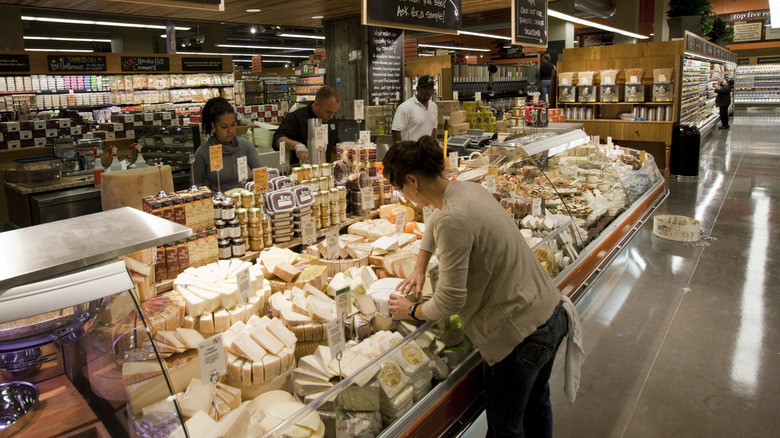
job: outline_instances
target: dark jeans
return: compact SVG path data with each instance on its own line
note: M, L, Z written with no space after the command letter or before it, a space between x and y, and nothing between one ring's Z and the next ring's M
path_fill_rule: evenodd
M548 321L520 343L507 358L491 366L484 364L483 372L486 395L486 410L488 425L488 437L552 437L552 413L548 383L557 349L568 331L568 318L560 303Z
M729 118L728 107L719 107L721 125L724 127L728 128L729 126Z

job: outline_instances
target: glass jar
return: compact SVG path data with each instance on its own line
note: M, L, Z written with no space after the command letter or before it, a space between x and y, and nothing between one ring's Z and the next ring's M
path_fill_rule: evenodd
M239 220L237 218L233 218L233 219L227 222L228 238L237 238L241 236L241 232Z
M232 256L237 258L244 256L246 252L245 241L243 237L239 237L231 239L231 244Z
M227 221L232 220L235 216L235 209L232 198L225 198L221 203L221 218Z
M213 220L214 219L221 219L222 217L222 201L213 197L211 199Z
M218 219L214 221L217 235L217 238L221 240L222 239L227 238L229 237L227 224L224 220L220 219Z
M262 213L261 209L257 208L252 208L248 210L249 222L250 225L256 224L258 225L262 225L263 216Z
M236 209L236 215L238 220L240 224L244 225L249 224L249 217L248 210L245 208L240 208Z
M223 239L220 239L218 243L219 255L219 260L227 260L233 257L232 256L231 239L227 238Z
M262 251L264 246L263 245L263 241L262 237L260 238L250 238L249 240L249 244L250 250L255 251Z

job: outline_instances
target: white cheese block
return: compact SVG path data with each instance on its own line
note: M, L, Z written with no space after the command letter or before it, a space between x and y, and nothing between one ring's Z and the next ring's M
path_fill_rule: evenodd
M295 334L291 332L288 328L284 326L280 320L276 319L271 319L267 325L267 329L275 336L284 343L286 347L294 347L297 341Z
M176 328L176 337L188 348L197 348L198 344L204 341L205 339L199 332L193 329L181 328Z
M155 333L154 338L159 341L166 343L174 347L182 349L186 349L187 347L176 335L175 331L159 331Z
M217 422L213 419L204 411L198 411L185 422L185 426L189 437L194 438L209 438L217 426Z
M266 355L266 351L258 344L254 341L246 330L244 330L238 333L228 349L233 353L248 359L254 362L262 361L263 357Z
M399 243L395 236L382 236L376 240L372 243L372 247L382 250L386 252L395 251L393 250L399 249Z
M205 304L205 312L212 312L221 306L221 298L220 294L213 292L207 291L198 287L194 286L188 286L186 289L187 292L194 294L204 300Z
M266 355L262 360L264 371L264 382L269 382L281 374L283 369L280 357L273 355Z
M251 338L267 351L276 355L285 347L284 343L271 333L265 327L255 327L250 332Z
M293 390L296 395L303 397L310 394L327 390L333 387L333 384L327 381L316 381L297 379L293 379Z
M199 379L192 379L188 387L180 401L180 407L183 415L191 417L200 411L207 412L211 406L215 393L215 386L210 382L204 382Z
M277 292L270 296L269 304L274 315L278 315L282 311L286 310L291 311L292 309L292 304L289 300L285 298L283 293Z
M247 360L243 365L241 371L241 381L245 383L252 383L252 374L254 363L252 360Z
M331 301L333 300L330 297L315 287L308 283L306 283L303 288L304 293L308 296L313 296L318 298L322 300Z
M157 360L146 360L144 361L124 361L122 365L122 378L123 382L126 386L135 383L158 376L162 375L162 368Z
M377 309L376 305L372 297L365 295L356 296L354 301L355 305L360 312L365 315L371 315L376 313Z
M359 275L358 277L351 280L350 285L350 292L356 296L365 294L367 289L364 284L362 279Z
M257 314L253 315L246 321L246 325L254 327L257 327L261 320L261 316L260 318Z
M429 359L418 345L412 342L409 342L400 349L394 356L395 359L406 374L410 376L415 376L418 372L426 369Z
M232 325L238 322L242 322L243 312L241 308L237 306L228 311L230 315L230 319L231 325Z
M378 280L378 278L375 272L370 266L365 266L360 269L360 276L363 281L363 285L367 288L370 288L373 283Z
M214 430L209 436L213 438L233 438L241 436L248 428L250 420L249 412L244 407L240 407L232 411L223 419L221 419Z
M397 240L400 247L403 247L417 240L417 236L414 234L406 233L403 233L396 235L393 237Z
M313 299L309 301L309 316L311 320L321 322L328 322L336 319L335 305L332 300L328 304L318 299Z
M308 355L310 356L305 356L300 359L298 365L299 365L297 369L305 372L309 374L318 375L324 375L328 377L322 380L328 380L337 374L328 368L323 368L319 361L312 355Z
M230 315L227 310L223 309L219 309L213 313L214 324L215 332L223 332L229 329L230 325Z
M211 334L215 332L214 327L213 315L209 311L201 315L199 319L199 332L206 334Z
M383 407L382 411L385 411L384 407L386 406L390 410L396 410L412 402L413 396L413 387L406 385L396 396L391 399L388 399L383 397L381 401Z
M276 404L295 401L295 399L289 392L281 390L271 390L259 395L247 403L246 407L253 415L258 412L266 413L270 407Z
M184 300L185 304L185 310L187 314L196 317L202 315L206 310L206 303L204 299L190 292L185 288L180 288L179 293Z
M318 371L310 369L304 369L299 367L294 369L292 375L292 379L295 380L323 381L327 381L331 378L323 372Z
M285 420L291 417L301 410L305 406L301 403L297 402L289 402L285 403L280 403L273 405L268 409L267 414L270 416ZM309 434L314 430L318 429L321 422L316 412L310 412L301 419L296 421L296 425L309 429Z
M252 362L252 384L260 384L264 383L266 378L265 373L265 368L263 362ZM269 354L265 356L264 355L264 359L273 357L274 356Z
M328 285L327 290L327 295L331 297L335 297L337 293L345 289L349 290L350 286L350 280L345 277L343 273L337 273Z
M309 315L309 303L304 296L295 296L292 300L292 311L301 314L305 315Z
M292 310L282 310L279 317L288 325L294 326L304 324L308 322L311 322L311 318L307 315L303 315Z
M386 398L391 399L398 395L402 390L408 386L409 378L402 370L394 360L388 360L380 365L380 372L378 378L381 389L383 394Z

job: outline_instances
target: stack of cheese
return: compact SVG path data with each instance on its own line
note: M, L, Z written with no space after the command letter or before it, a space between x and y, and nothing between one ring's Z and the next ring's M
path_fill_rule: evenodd
M378 279L376 274L372 268L368 266L364 266L359 268L355 267L349 269L344 272L337 273L330 282L326 291L328 296L335 296L338 291L348 287L353 296L364 295L374 282Z
M245 391L245 398L254 394L261 393L263 389L281 387L286 383L289 371L295 366L294 354L296 341L295 335L282 324L280 320L275 318L259 317L255 315L246 323L238 322L223 334L223 342L227 350L228 383Z
M270 284L271 293L290 290L294 287L303 288L307 283L318 289L323 290L327 284L327 267L312 262L318 259L308 256L298 254L288 249L281 249L274 246L260 253L258 260L258 266ZM283 269L277 269L278 264L282 264ZM290 268L296 268L297 273Z
M327 273L331 277L337 273L355 267L368 266L368 258L371 253L372 248L370 243L366 242L366 238L362 236L350 234L344 234L339 236L339 248L334 259L329 258L327 241L323 240L319 244L308 247L306 252L311 255L320 258L320 262L328 268Z
M395 225L388 220L384 219L371 219L369 220L360 221L348 226L348 232L349 234L361 236L367 239L367 241L372 242L384 236L390 236L395 234Z
M266 297L270 290L262 279L261 273L257 268L251 269L252 264L238 259L224 260L197 268L188 268L174 280L174 290L170 295L179 296L185 303L186 314L183 324L185 328L195 329L207 337L227 330L233 323L247 321L250 317L263 311L265 305ZM238 303L238 291L237 274L248 268L252 288L248 303Z
M348 378L355 374L359 369L372 361L364 354L347 349L343 352L341 362L332 357L328 346L319 346L312 355L305 356L300 359L297 367L293 372L292 380L294 393L308 403L322 395L333 386L331 379L340 375L344 378ZM361 387L365 386L373 377L376 373L376 369L360 376L355 383Z
M185 318L185 310L186 304L182 297L177 294L162 294L151 298L142 304L141 308L146 322L151 332L154 333L165 330L174 330L179 327L183 326ZM132 329L137 324L137 317L133 311L126 320L126 324L119 330Z
M438 337L445 347L442 352L444 359L448 366L450 371L454 369L461 361L463 361L471 350L471 346L469 342L465 337L459 317L455 315L440 321L431 331Z
M156 341L157 351L161 353L181 353L190 349L197 349L198 345L206 339L196 330L179 327L172 331L157 331L154 335L154 340Z
M123 260L131 274L135 287L136 295L142 303L154 295L154 258L155 248L148 248L119 257L119 259Z
M164 399L170 395L163 372L157 359L148 360L125 360L122 365L122 378L131 414L140 413L143 408ZM199 377L199 365L197 352L192 350L184 353L176 354L161 360L166 369L166 373L175 392L185 391L192 379Z
M324 324L336 318L336 306L333 300L318 289L309 284L305 284L303 288L293 287L293 289L274 293L269 300L269 307L273 315L281 320L294 334L298 341L296 348L296 359L312 353L315 348L323 343L325 338Z
M211 418L217 421L226 417L230 411L238 408L242 402L242 394L241 390L232 386L221 383L214 384L210 382L204 382L199 379L193 379L185 392L176 393L176 398L182 414L186 417L192 417L200 413L205 413Z

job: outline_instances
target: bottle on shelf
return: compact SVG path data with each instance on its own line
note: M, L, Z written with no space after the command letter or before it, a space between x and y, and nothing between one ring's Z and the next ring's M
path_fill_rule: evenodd
M133 145L133 146L137 152L137 158L134 164L135 164L135 168L143 168L147 167L147 166L146 162L142 154L142 145L137 143Z
M115 146L111 146L110 148L109 146L109 151L111 154L112 159L109 167L109 171L117 171L121 170L121 165L118 159L117 153L117 149Z
M94 146L93 151L94 164L93 167L93 172L94 186L99 187L101 183L101 175L105 170L102 164L100 156L98 152L98 148Z

